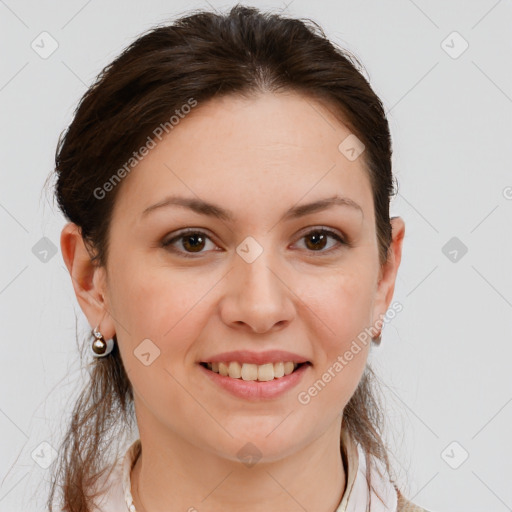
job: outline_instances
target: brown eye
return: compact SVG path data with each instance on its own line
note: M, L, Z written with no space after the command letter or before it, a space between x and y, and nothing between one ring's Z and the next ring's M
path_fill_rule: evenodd
M193 234L191 235L186 235L182 237L183 241L182 240L182 245L187 251L189 250L192 252L200 252L203 247L204 249L205 241L205 237L200 234Z
M334 250L336 250L336 246L347 245L347 244L340 235L330 230L322 229L315 229L310 231L300 239L306 240L305 244L307 249L312 252L317 252L324 253L329 252L334 245ZM338 243L334 243L328 250L324 250L328 243L328 239L333 239Z
M192 229L180 233L166 241L162 242L162 246L173 252L177 253L186 257L195 257L190 255L195 253L200 254L203 252L208 252L203 250L207 244L207 241L211 241L210 237L203 232L198 230L192 230Z
M161 243L162 247L166 248L170 251L185 257L189 257L193 258L195 254L200 255L209 251L205 249L209 241L215 247L210 237L203 231L192 229L181 232L169 239ZM300 240L306 240L305 246L308 252L313 252L321 254L328 254L339 249L343 246L349 245L338 233L324 228L317 228L310 231L301 237ZM335 240L329 247L329 240Z
M319 249L323 249L326 245L328 236L322 232L315 232L308 234L305 238L312 243L306 242L306 246L310 249L315 250Z

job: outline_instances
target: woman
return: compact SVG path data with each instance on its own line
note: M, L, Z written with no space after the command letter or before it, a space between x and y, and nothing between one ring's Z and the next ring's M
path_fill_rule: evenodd
M227 15L197 12L143 35L106 68L82 99L56 154L56 197L68 221L61 234L61 248L79 303L90 324L91 381L76 404L49 500L50 509L58 487L62 488L61 510L73 511L283 511L423 511L405 499L394 484L381 431L381 416L367 359L372 342L378 343L394 291L405 228L401 217L388 218L393 188L390 135L382 104L355 65L356 60L329 42L317 25L236 5ZM138 432L126 451L119 452L121 438L136 425Z

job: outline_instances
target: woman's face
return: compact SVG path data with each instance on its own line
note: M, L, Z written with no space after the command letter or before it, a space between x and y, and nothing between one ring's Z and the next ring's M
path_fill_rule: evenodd
M360 343L357 352L352 342L385 313L391 299L398 262L384 275L379 263L371 185L363 164L364 153L358 158L338 147L351 133L317 102L292 93L266 94L249 99L227 97L196 106L123 180L113 213L104 294L108 314L100 326L107 336L116 333L127 374L133 386L139 427L175 436L199 448L236 461L245 442L251 442L267 460L277 459L339 427L340 415L357 386L365 366L370 343ZM238 380L216 374L199 364L217 361L279 363L271 368L281 372L279 362L309 361L290 376L262 382ZM306 205L337 197L348 200L309 210ZM266 351L285 351L292 354L268 354L258 359ZM162 204L172 197L179 198L181 203ZM343 355L352 350L353 358L347 362ZM307 391L320 379L316 393ZM341 371L334 362L344 360ZM246 377L255 367L247 366ZM193 200L195 208L184 205Z

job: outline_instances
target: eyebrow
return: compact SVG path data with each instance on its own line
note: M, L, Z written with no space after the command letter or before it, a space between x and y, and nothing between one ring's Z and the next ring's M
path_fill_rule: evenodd
M188 208L199 214L217 218L227 222L233 222L235 218L234 214L230 211L220 206L199 199L176 196L170 196L146 208L142 213L141 217L145 217L151 212L164 207L176 206L180 206ZM285 212L281 218L280 221L298 218L330 208L334 206L345 206L360 212L364 218L364 214L360 205L351 199L346 197L335 195L335 196L319 200L303 205L294 206Z

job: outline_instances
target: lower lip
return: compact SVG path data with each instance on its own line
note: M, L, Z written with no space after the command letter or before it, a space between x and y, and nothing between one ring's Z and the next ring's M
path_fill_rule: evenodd
M309 368L310 364L304 364L288 375L269 381L245 381L242 379L237 379L223 376L204 367L198 363L199 368L216 384L235 396L250 400L257 400L277 398L293 388L300 382L305 372Z

